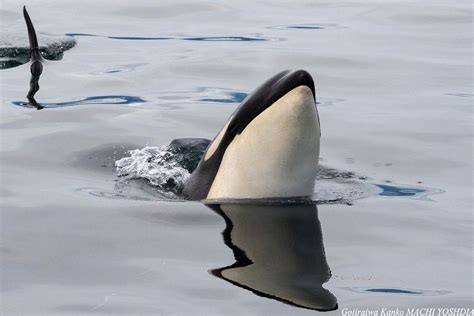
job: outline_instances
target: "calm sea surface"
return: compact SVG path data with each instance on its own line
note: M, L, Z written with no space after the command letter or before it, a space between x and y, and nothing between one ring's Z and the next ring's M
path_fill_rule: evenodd
M25 1L41 43L77 43L58 60L45 63L36 100L48 107L40 111L24 106L30 82L29 63L1 70L0 142L1 273L0 314L6 315L307 315L338 307L328 315L359 309L438 307L473 307L472 88L472 5L470 1L248 1L209 2L173 1L46 1ZM214 205L159 199L155 188L144 182L125 183L118 178L113 164L131 149L165 145L177 137L213 138L237 105L265 79L284 69L307 69L315 78L319 113L322 127L321 164L325 170L336 170L317 182L315 196L330 195L332 204L262 206L249 204ZM2 45L17 48L27 47L26 29L21 13L23 2L3 0L1 6Z

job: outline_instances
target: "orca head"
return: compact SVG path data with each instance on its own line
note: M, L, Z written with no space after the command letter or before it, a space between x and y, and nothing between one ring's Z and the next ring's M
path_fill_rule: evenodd
M185 185L183 192L184 196L192 200L215 199L250 199L296 197L310 197L313 192L319 154L320 127L315 98L314 82L310 74L303 70L292 71L286 70L269 79L248 96L230 117L223 128L209 146L198 166Z

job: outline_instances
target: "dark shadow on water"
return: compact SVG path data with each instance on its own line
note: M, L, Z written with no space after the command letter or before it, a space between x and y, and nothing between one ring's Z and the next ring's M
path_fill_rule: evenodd
M322 286L331 278L331 272L326 260L320 223L318 219L317 205L311 204L274 205L258 204L216 204L207 206L223 217L226 227L223 233L224 242L232 251L236 262L228 266L211 270L211 274L236 286L250 291L259 296L272 299L295 306L314 310L325 311L335 310L338 306L336 297Z
M74 106L80 105L95 104L106 104L125 105L130 104L145 103L145 100L137 96L115 95L109 95L107 96L92 96L81 99L80 100L64 102L54 103L40 103L45 108L56 108ZM25 102L19 101L15 101L11 103L17 106L26 107L30 108L31 106L30 104Z

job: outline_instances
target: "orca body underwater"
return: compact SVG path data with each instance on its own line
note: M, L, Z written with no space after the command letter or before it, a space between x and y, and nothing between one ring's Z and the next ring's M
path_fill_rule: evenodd
M286 198L291 197L310 197L313 193L319 155L320 139L320 124L316 106L314 81L309 73L303 70L292 71L286 70L269 79L247 97L230 117L225 125L208 147L197 167L185 184L182 194L187 198L194 200Z

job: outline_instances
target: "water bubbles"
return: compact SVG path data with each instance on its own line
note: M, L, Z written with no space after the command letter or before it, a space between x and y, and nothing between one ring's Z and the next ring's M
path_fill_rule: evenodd
M122 177L126 180L133 180L144 179L148 181L150 185L154 186L159 190L171 192L178 194L182 191L184 184L189 177L191 172L195 169L210 141L206 139L198 139L191 138L187 139L176 139L170 145L157 147L147 146L142 149L129 150L130 156L116 161L115 164L118 176Z
M130 157L126 157L116 161L115 165L117 169L117 174L128 179L146 179L152 185L162 189L180 192L184 185L190 174L186 169L179 165L178 161L174 159L175 153L169 146L154 147L148 146L147 147L130 151Z

